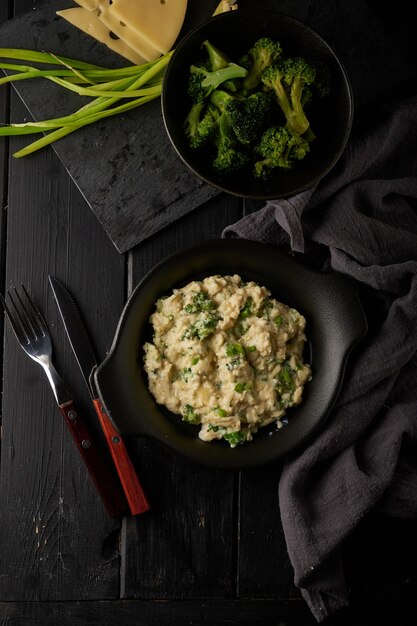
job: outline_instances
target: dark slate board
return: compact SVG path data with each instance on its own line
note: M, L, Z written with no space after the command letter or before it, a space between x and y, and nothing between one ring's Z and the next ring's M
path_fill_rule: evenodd
M138 109L80 130L53 144L53 148L117 249L121 254L218 194L217 190L201 182L187 170L175 153L166 135L161 117L160 102L156 100ZM407 79L411 74L384 30L365 3L360 0L279 0L279 10L303 20L319 33L334 49L344 64L350 77L357 107L372 101L396 83ZM0 47L26 48L47 51L109 67L123 66L123 60L57 16L56 10L73 6L71 0L47 1L29 12L6 23L0 30ZM35 120L60 116L73 111L86 101L46 80L39 89L39 80L15 82L14 87ZM187 17L180 37L195 24L210 16L218 1L189 0ZM258 0L255 8L278 8L275 0ZM253 0L239 0L239 8L253 7ZM26 136L28 143L36 136Z
M119 252L124 252L218 194L217 190L204 184L185 168L172 149L163 126L159 99L138 109L80 130L52 145L54 149ZM43 2L31 11L4 24L0 30L0 46L47 51L109 67L117 67L128 63L56 15L55 10L76 6L69 0ZM15 82L14 87L35 120L59 116L72 112L88 101L47 81L34 81ZM210 16L209 9L198 14L191 10L184 28ZM25 139L28 144L39 136L29 135Z

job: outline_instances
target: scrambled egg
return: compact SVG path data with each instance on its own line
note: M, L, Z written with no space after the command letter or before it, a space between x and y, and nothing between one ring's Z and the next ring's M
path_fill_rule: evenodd
M311 379L311 370L302 357L305 340L305 318L296 310L272 298L268 289L253 282L244 282L239 275L227 276L214 275L174 290L171 296L159 299L150 320L154 330L153 342L144 344L144 367L148 377L149 388L156 401L189 423L200 425L199 436L204 442L222 438L232 447L250 441L259 428L274 422L278 428L283 426L282 418L288 408L301 403L304 384Z

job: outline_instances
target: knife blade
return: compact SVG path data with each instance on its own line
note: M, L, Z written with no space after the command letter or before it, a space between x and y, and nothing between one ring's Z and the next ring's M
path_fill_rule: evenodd
M94 386L92 374L97 366L97 362L93 347L78 306L70 293L55 277L49 276L49 282L71 346L91 396L93 404L118 474L132 515L140 514L149 510L150 505L130 458L122 435L112 422Z
M42 366L46 374L58 407L71 434L92 480L109 516L113 517L127 514L129 510L127 500L121 487L116 473L102 454L99 441L90 430L87 422L77 408L74 400L63 379L54 366L52 359L52 342L47 324L42 315L35 305L22 285L21 296L14 287L15 298L8 292L9 304L0 293L0 300L16 338L26 354Z

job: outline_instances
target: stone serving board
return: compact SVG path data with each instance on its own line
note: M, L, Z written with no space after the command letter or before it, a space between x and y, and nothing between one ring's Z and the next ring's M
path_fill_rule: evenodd
M170 144L165 131L158 99L130 112L85 127L51 145L118 251L124 253L173 222L216 196L220 192L195 177L182 163ZM386 79L403 81L411 74L391 43L386 33L362 0L291 0L239 0L239 7L243 9L256 6L256 10L275 8L304 21L319 33L337 53L349 74L357 107L370 102L392 86ZM5 23L0 29L0 47L21 48L46 51L108 67L118 67L125 64L122 59L56 15L56 10L76 6L71 0L59 0L41 3L28 12ZM85 103L80 97L45 80L39 89L39 79L16 82L13 86L35 121L71 113ZM186 19L179 39L191 28L211 15L219 1L189 0ZM38 137L26 135L27 144Z

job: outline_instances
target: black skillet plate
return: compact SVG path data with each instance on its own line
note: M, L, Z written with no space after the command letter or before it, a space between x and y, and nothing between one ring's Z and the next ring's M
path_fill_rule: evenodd
M256 466L277 460L308 442L329 415L340 390L349 353L366 332L367 324L360 302L350 282L342 276L334 273L319 273L307 268L288 254L272 246L245 240L222 240L208 242L179 251L165 258L149 272L133 291L121 315L110 352L95 373L95 381L101 398L116 427L125 435L154 437L197 463L212 467L236 469ZM272 297L292 306L305 316L307 341L305 358L312 366L312 380L306 384L302 403L287 412L288 425L278 431L274 426L260 429L252 441L233 449L224 441L203 442L198 437L199 427L184 423L180 418L156 403L147 386L147 377L143 367L143 344L152 336L149 318L159 297L170 293L172 289L213 274L238 274L245 280L252 280L270 289Z

